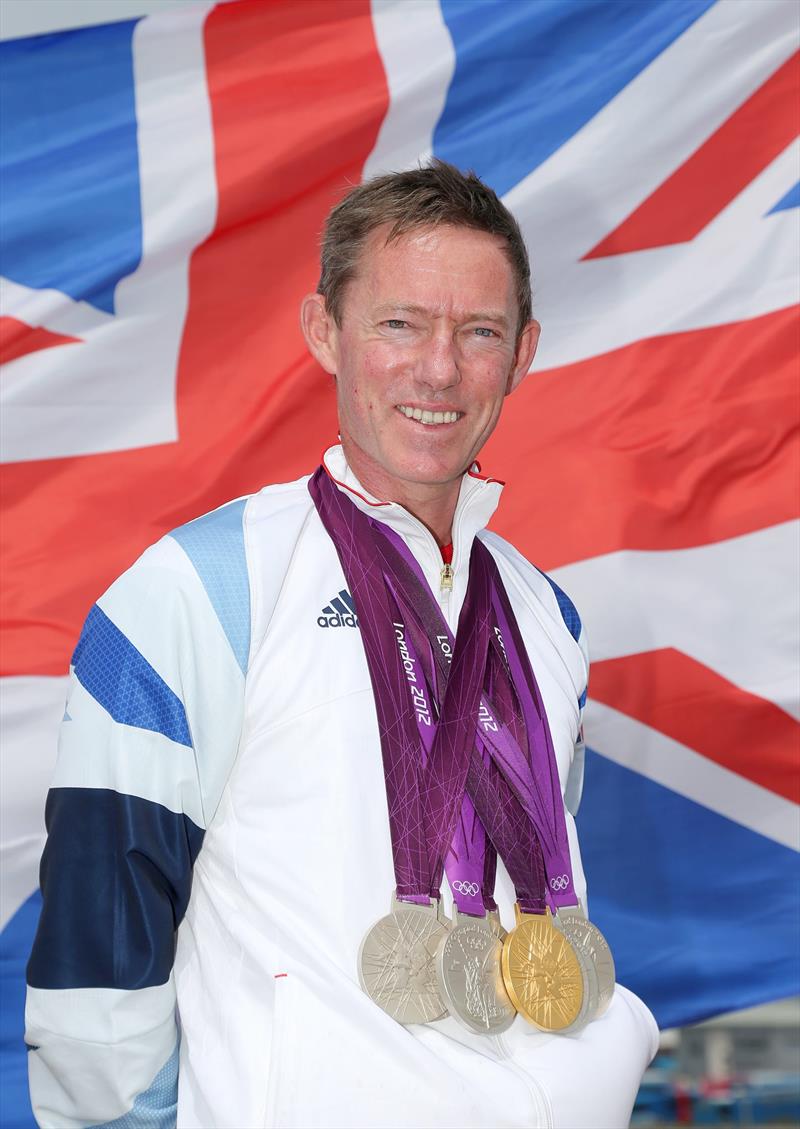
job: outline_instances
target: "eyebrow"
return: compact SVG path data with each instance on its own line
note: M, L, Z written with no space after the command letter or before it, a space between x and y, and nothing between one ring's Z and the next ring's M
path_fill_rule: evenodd
M401 302L387 302L380 305L376 310L377 314L389 312L406 312L426 316L433 316L430 310L417 304ZM475 311L467 314L462 320L466 322L490 322L507 328L510 320L500 311Z

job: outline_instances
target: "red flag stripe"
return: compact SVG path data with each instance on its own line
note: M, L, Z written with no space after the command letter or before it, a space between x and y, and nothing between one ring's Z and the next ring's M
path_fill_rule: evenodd
M55 333L40 327L33 327L13 317L0 315L0 365L8 363L27 354L55 346L81 342L80 338Z
M539 566L547 569L622 549L663 550L687 548L733 537L797 517L800 512L800 394L796 358L800 344L800 323L794 308L742 322L645 340L601 356L527 376L481 458L484 465L509 484L494 526Z
M735 536L797 517L799 509L797 429L799 391L795 377L798 325L794 309L745 322L640 342L605 356L527 377L489 445L483 463L509 484L494 526L541 567L550 568L622 548L660 549L683 548ZM233 263L242 258L252 277L282 237L313 248L312 228L326 208L317 197L315 210L278 233L275 219L244 225L208 242L192 261L193 300L181 366L180 443L140 451L6 466L4 473L8 512L2 528L5 561L3 599L9 611L4 620L3 674L62 674L82 620L96 595L148 544L166 530L238 494L307 472L336 431L330 382L307 357L297 330L296 305L304 285L295 283L286 306L265 275L265 296L281 330L273 335L266 328L259 303L240 291ZM90 521L108 546L101 559L79 530ZM239 344L237 336L264 339L255 354ZM59 560L60 592L52 592L52 560ZM216 330L210 338L203 331L203 318ZM313 278L311 253L304 269Z
M800 95L800 53L796 53L773 74L711 137L620 225L583 257L589 259L690 241L792 142L798 132L797 100Z
M590 690L591 697L642 722L721 765L794 802L800 802L800 780L796 771L800 749L800 724L771 702L742 690L707 667L675 649L669 648L593 663Z

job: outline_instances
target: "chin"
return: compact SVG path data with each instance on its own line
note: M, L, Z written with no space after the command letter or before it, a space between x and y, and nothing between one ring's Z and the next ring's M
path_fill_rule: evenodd
M443 485L461 477L465 470L472 462L455 459L431 458L425 459L398 460L394 473L397 477L409 482L428 485Z

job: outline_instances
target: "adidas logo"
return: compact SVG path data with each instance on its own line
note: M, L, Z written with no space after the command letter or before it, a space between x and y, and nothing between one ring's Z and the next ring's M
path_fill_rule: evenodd
M325 606L317 620L318 625L323 628L347 626L354 628L358 627L358 620L355 611L355 606L349 593L345 590L341 590L336 597L331 600L329 605Z

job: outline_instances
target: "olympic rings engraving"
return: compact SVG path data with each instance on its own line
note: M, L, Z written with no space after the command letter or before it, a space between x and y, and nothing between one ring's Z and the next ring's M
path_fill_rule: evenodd
M555 891L561 891L566 890L569 884L569 877L565 874L563 874L550 879L550 887Z
M480 888L476 882L465 882L461 880L456 880L453 884L453 889L454 891L467 896L475 896L479 893Z

